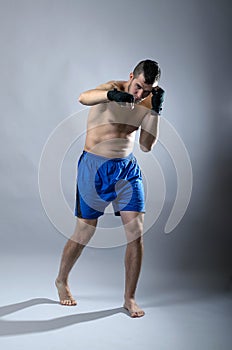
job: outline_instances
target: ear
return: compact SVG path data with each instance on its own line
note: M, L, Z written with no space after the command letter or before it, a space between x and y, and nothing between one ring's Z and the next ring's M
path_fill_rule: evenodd
M131 81L134 77L133 73L131 72L129 76L129 77Z
M158 86L159 81L158 83L157 79L153 84L152 86L153 88Z

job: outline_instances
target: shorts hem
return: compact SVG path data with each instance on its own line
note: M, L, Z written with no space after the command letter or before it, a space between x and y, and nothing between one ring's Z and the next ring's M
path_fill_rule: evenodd
M88 219L86 220L90 219L88 220L94 219L98 219L99 217L104 215L104 213L101 214L96 216L86 217L88 216L76 215L75 213L75 217L77 218L84 219Z
M114 213L115 216L120 216L120 212L126 212L126 211L130 212L145 213L146 211L145 210L141 210L129 209L123 209Z

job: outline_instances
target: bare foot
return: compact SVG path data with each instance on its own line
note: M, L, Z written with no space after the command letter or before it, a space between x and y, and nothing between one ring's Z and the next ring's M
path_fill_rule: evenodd
M130 299L124 302L124 308L129 312L131 317L134 318L141 317L145 315L145 313L136 303L134 299Z
M61 305L69 306L73 306L77 305L77 303L75 299L73 297L67 284L64 284L64 283L57 280L55 282L56 287L57 287L60 300Z

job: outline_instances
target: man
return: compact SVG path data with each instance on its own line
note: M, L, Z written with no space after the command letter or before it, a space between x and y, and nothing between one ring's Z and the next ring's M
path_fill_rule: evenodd
M149 60L139 62L129 77L129 81L111 81L101 85L94 89L82 93L79 98L79 102L87 106L91 106L88 118L86 139L83 153L80 158L78 164L77 192L75 214L77 218L77 224L73 235L65 245L56 284L61 304L71 306L76 304L68 285L68 276L74 264L85 246L94 234L99 216L103 215L104 211L108 204L112 202L116 215L120 215L125 231L127 239L127 245L125 257L125 281L124 308L128 310L131 317L140 317L144 315L144 311L138 306L135 300L135 293L141 267L143 251L143 225L145 208L144 203L144 193L141 172L136 160L132 153L136 131L141 127L139 141L142 152L149 152L157 141L158 133L159 116L163 102L164 90L158 86L160 75L160 68L157 62Z

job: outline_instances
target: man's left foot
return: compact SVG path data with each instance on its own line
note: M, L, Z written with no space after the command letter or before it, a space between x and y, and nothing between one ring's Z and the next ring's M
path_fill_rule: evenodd
M131 317L134 318L141 317L145 315L145 313L136 303L134 299L130 299L127 301L125 301L124 306L125 309L129 312Z

